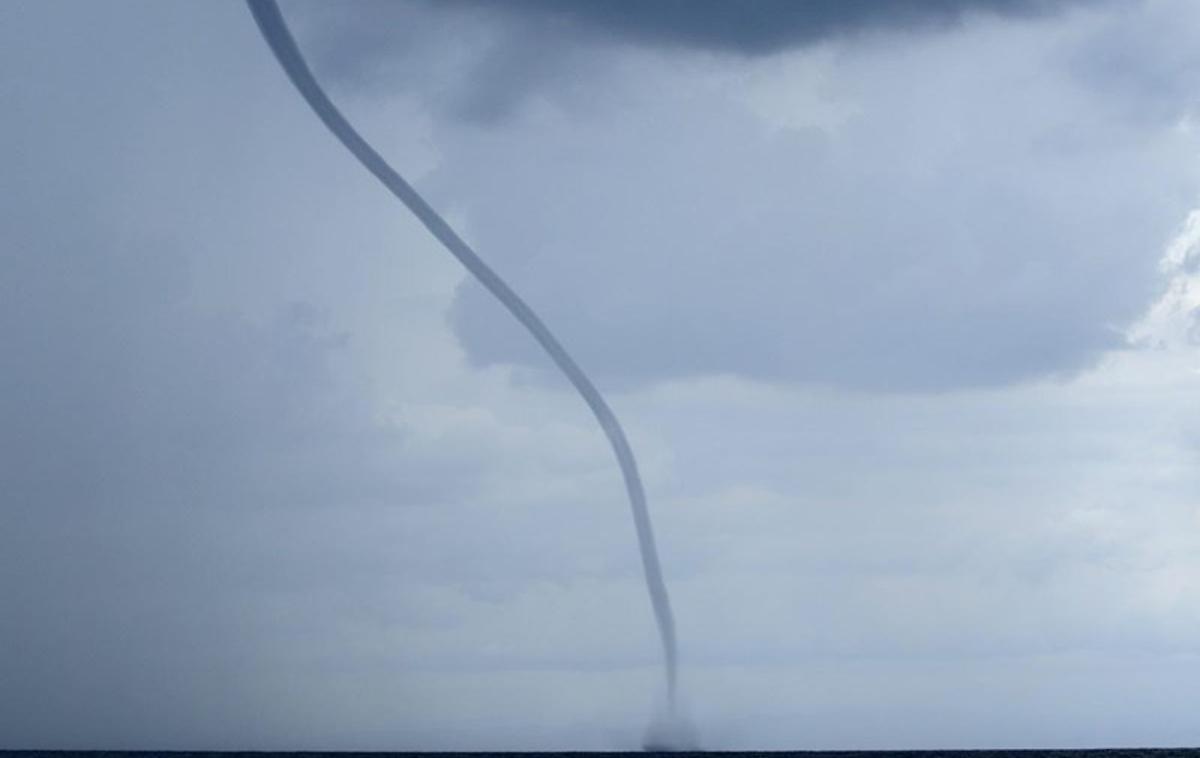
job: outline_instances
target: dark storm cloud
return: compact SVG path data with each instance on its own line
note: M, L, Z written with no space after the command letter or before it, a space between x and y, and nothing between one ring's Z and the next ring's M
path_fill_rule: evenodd
M965 14L980 12L1007 15L1028 15L1052 11L1069 3L1062 0L895 0L883 3L877 0L811 0L803 3L792 0L649 0L629 3L622 0L577 0L569 3L552 0L510 0L504 3L488 3L477 0L458 0L459 4L487 9L537 23L550 22L560 29L591 33L653 45L676 45L758 55L809 44L828 38L868 30L890 29L905 30L956 24Z

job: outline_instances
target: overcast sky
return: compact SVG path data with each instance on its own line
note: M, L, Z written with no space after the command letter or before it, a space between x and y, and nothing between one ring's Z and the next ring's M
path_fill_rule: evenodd
M534 0L320 4L282 5L315 71L350 118L542 314L609 395L639 455L679 624L686 703L707 748L1079 747L1200 744L1200 67L1200 4L1192 2L643 2ZM634 749L662 695L657 642L619 472L589 412L517 325L327 133L288 83L240 2L9 2L0 3L0 748L397 749Z

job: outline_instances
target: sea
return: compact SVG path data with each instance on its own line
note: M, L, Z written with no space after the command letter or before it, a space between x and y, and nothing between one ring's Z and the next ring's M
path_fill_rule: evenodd
M311 752L217 752L191 751L64 751L42 750L0 750L0 758L444 758L498 756L505 758L556 758L585 758L592 755L600 758L643 757L647 755L695 756L709 758L726 755L732 758L828 758L1200 758L1200 748L1122 748L1117 749L927 750L867 751L675 751L668 753L657 753L653 751L625 752Z

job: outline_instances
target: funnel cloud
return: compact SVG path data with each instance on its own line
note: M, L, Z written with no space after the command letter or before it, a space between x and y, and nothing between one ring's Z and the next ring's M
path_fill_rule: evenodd
M674 619L657 552L653 530L635 458L619 421L595 386L537 315L457 234L444 220L355 130L326 95L312 74L298 48L274 0L247 0L249 8L271 50L293 83L321 120L346 148L410 210L445 248L466 267L471 274L510 311L542 347L575 388L591 410L609 441L620 467L629 499L640 551L646 583L662 644L668 701L671 711L675 710L677 683L677 652Z

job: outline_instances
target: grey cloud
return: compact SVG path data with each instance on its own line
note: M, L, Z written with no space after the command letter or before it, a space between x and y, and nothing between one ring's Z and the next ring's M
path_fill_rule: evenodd
M906 391L997 385L1077 372L1124 343L1120 330L1142 311L1161 284L1154 266L1158 250L1190 205L1195 176L1186 158L1193 136L1177 127L1192 102L1182 95L1200 70L1183 44L1160 47L1151 41L1173 27L1171 9L1142 14L1136 6L1095 8L1031 24L1002 23L983 11L954 34L838 44L826 50L732 59L584 44L559 51L543 10L498 11L463 3L439 14L418 3L387 12L407 14L403 27L414 39L365 51L378 82L412 88L442 116L434 122L442 163L426 185L467 220L470 240L544 313L606 385L628 386L679 376L732 372L763 379ZM479 365L541 366L533 348L472 286L465 286L452 316L471 358ZM320 19L390 28L373 9L354 22L342 9L306 8L301 16L311 46L351 61L359 51ZM809 123L777 123L746 104L748 86L775 76L768 109L817 112ZM1106 54L1138 62L1106 76ZM1160 83L1153 90L1112 84L1146 77ZM510 78L527 91L515 100L505 98ZM557 11L582 19L599 10ZM783 71L795 71L796 84L783 84ZM931 5L957 15L966 6ZM541 209L536 220L525 220L524 208Z
M1060 46L1053 32L1026 38L1020 31L984 28L942 44L840 55L816 95L848 112L835 127L776 125L746 107L741 86L706 79L702 68L681 74L648 62L642 77L595 122L562 109L560 118L531 114L522 122L488 131L446 127L454 142L439 172L445 197L463 208L476 241L565 335L584 363L611 382L635 384L674 377L729 372L775 381L804 381L877 390L931 390L998 385L1081 370L1124 341L1119 330L1140 314L1161 284L1155 265L1162 246L1191 204L1195 172L1186 158L1193 136L1176 128L1187 102L1152 121L1115 119L1107 90L1092 89L1055 65ZM481 363L539 364L472 287L463 287L454 321L472 357ZM517 208L542 209L536 221L522 221ZM491 191L496 177L505 177L505 193ZM791 93L781 87L772 94L784 102Z
M625 44L760 56L868 32L909 32L950 28L973 16L1032 17L1049 15L1076 4L1078 0L905 0L883 3L868 0L797 2L785 0L753 0L746 2L655 0L633 3L616 0L480 2L476 0L398 3L369 1L349 7L307 3L297 4L309 28L309 38L318 69L336 81L372 91L393 92L414 89L457 119L486 124L507 117L529 97L578 88L580 73L594 66L595 49Z
M1062 50L1062 65L1091 87L1108 94L1109 117L1130 124L1144 124L1170 118L1178 113L1181 107L1194 108L1198 104L1197 90L1200 84L1200 54L1192 43L1188 31L1175 14L1176 8L1168 4L1145 3L1138 6L1138 12L1122 14L1123 23L1106 28L1080 44Z

